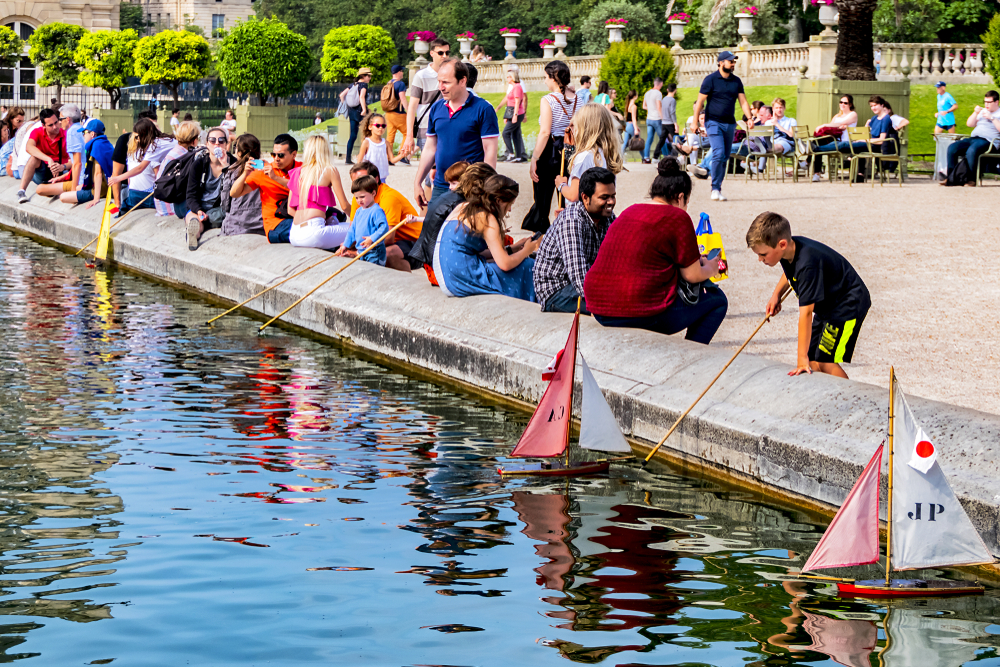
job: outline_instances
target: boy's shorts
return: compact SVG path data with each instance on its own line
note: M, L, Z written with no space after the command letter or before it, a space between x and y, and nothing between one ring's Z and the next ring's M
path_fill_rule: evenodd
M858 318L841 323L824 321L814 318L808 356L809 360L821 363L850 363L863 322L867 313Z

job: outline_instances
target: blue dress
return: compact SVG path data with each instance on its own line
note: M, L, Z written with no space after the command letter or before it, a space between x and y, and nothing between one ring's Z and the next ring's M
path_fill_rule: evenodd
M487 243L483 237L474 233L463 223L455 219L449 219L442 225L435 248L434 269L439 285L447 295L461 297L483 294L500 294L532 302L536 301L533 279L534 259L526 258L516 267L509 271L503 271L493 262L482 257L480 253L487 249Z

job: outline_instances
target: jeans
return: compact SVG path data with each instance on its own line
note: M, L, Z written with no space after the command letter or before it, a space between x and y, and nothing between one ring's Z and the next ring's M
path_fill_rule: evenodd
M839 140L814 147L814 152L840 152L846 156L851 154L852 150L852 143L848 141L841 141ZM867 142L853 142L853 151L858 152L867 151ZM820 173L822 169L822 161L818 159L814 161L814 173ZM858 173L863 177L865 170L865 165L863 161L859 164Z
M709 142L712 148L711 173L712 191L721 191L722 182L726 173L726 167L729 157L729 150L732 146L736 127L736 123L724 123L710 119L705 125Z
M440 186L436 184L432 186L432 190L430 198L428 201L428 210L430 210L431 204L434 200L450 191L450 188L447 186Z
M362 107L348 107L348 116L350 124L350 132L346 148L346 162L352 162L352 154L355 141L359 130L360 122L362 118Z
M988 140L978 137L968 137L955 142L948 147L947 160L947 168L949 174L956 168L960 154L965 156L970 175L970 181L975 178L979 155L986 152L989 148L990 144Z
M577 300L580 299L580 310L581 314L589 315L590 314L586 307L585 299L576 289L571 281L565 286L554 294L547 298L542 308L542 312L552 312L575 313L577 306Z
M657 139L662 135L662 120L647 120L647 135L645 147L643 153L643 159L650 159L650 151L654 141L654 132Z
M628 318L595 315L595 319L604 326L646 329L655 332L672 335L686 328L686 339L706 345L710 343L725 317L728 307L728 301L723 290L710 283L702 289L698 303L694 305L688 305L678 298L664 311L652 316Z
M119 213L120 215L134 208L154 208L153 197L145 198L152 193L148 192L134 190L126 187L122 187L121 192L123 206Z
M671 123L661 123L661 134L653 152L653 159L657 160L661 157L663 147L668 141L672 142L675 132L675 124Z
M510 120L506 121L503 130L502 135L506 151L506 155L517 157L523 159L527 159L524 148L522 130L522 124L526 114L521 114Z
M622 154L626 153L628 145L632 138L636 136L637 132L635 127L631 121L626 123L624 136L624 140L622 146Z

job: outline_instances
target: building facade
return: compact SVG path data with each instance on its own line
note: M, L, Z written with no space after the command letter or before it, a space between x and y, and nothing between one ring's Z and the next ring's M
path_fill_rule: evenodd
M221 29L229 30L233 28L238 20L244 21L254 14L251 0L136 0L143 7L147 21L152 25L150 31L155 32L185 25L196 25L202 29L206 37L212 37Z

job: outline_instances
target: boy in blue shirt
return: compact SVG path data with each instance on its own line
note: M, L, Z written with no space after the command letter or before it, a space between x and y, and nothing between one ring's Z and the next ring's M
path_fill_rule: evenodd
M954 112L958 106L956 101L952 95L946 91L946 84L943 80L936 83L937 93L937 111L935 115L937 119L934 130L934 134L943 133L953 133L956 128L956 123Z
M359 205L344 242L335 255L344 256L356 245L359 250L365 250L389 231L389 225L384 211L374 200L379 184L378 180L370 175L364 175L353 181L351 190ZM361 259L382 266L386 265L386 251L384 241Z

